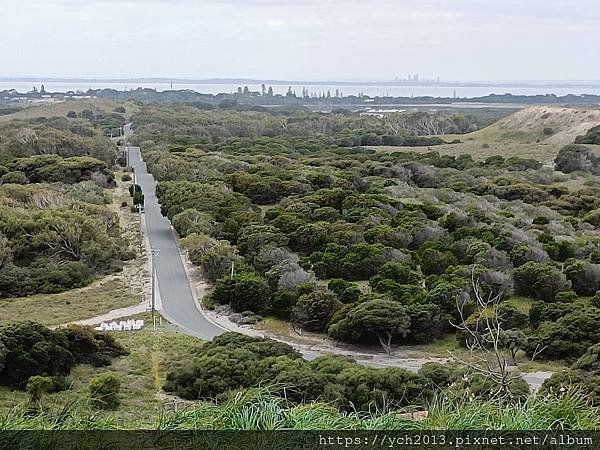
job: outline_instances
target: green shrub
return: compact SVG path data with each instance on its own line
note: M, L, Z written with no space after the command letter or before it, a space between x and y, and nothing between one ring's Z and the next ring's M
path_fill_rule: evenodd
M110 372L104 372L92 378L88 385L88 390L90 397L90 402L93 407L97 409L117 409L120 404L119 394L121 385L119 377L115 374Z
M575 302L578 298L578 296L576 292L570 291L561 291L563 292L558 292L555 297L555 301L557 302L566 303L571 303Z
M314 331L321 331L325 330L327 325L338 306L338 300L335 294L327 291L317 290L311 293L300 296L292 310L292 319L302 327Z
M562 272L550 264L546 263L536 263L530 261L515 269L514 274L515 289L520 294L550 302L555 301L556 296L559 292L567 289L568 285L566 277Z
M51 330L39 324L32 322L15 322L0 326L0 345L2 357L0 367L0 384L23 389L32 376L55 377L65 376L69 374L72 367L78 363L87 363L100 366L110 364L112 358L125 354L127 352L109 336L97 333L88 327L71 326L63 329Z
M0 180L0 184L19 184L23 185L29 183L29 179L27 177L24 172L18 171L13 171L5 174L1 176Z
M216 303L223 304L230 304L233 310L237 312L241 312L249 310L258 313L263 313L271 308L271 290L266 280L257 274L245 273L236 275L232 278L228 277L221 278L216 282L213 293L213 298Z
M419 370L418 374L424 377L429 380L431 387L440 388L444 388L451 384L452 380L452 372L449 366L438 363L432 362L425 363Z
M556 169L565 173L570 173L576 171L582 171L592 173L597 173L600 168L599 160L590 148L584 145L578 144L571 144L561 148L555 160L555 165Z
M592 296L591 302L593 306L600 309L600 290L598 291L597 291L593 297Z
M586 134L581 136L577 136L575 142L578 144L600 144L600 126L596 126L589 129Z
M432 391L427 385L427 379L400 368L376 369L362 366L347 358L331 355L320 357L310 362L301 358L300 354L287 345L269 339L248 337L234 333L225 333L199 349L197 356L190 363L179 369L172 370L168 373L164 389L188 399L215 399L223 401L228 398L227 392L277 382L273 391L295 403L320 399L346 410L366 411L391 405L406 405L421 404L431 397Z
M29 396L29 400L33 407L38 409L41 405L44 394L50 393L54 393L66 390L70 388L70 383L66 377L52 377L35 375L29 378L25 389Z
M595 308L579 309L564 315L554 322L542 322L534 334L530 338L526 348L526 354L531 355L538 349L544 348L543 352L538 357L542 359L563 359L571 361L583 355L590 346L600 341L600 330L597 326L600 316L600 310Z

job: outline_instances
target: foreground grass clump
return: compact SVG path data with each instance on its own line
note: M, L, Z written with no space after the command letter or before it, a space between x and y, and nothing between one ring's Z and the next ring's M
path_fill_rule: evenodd
M595 430L600 427L600 412L598 407L589 406L587 396L577 391L571 391L559 398L553 397L532 397L525 401L517 403L507 403L477 400L472 402L459 400L448 402L439 397L430 404L428 419L422 423L422 429L475 430L495 429L500 430Z
M39 429L53 430L66 429L136 429L185 430L380 430L429 430L433 429L454 430L563 430L591 430L600 428L600 415L597 407L589 407L583 395L573 391L560 398L537 397L518 403L482 401L449 400L437 397L428 406L428 413L423 420L414 420L411 409L363 412L341 412L328 404L315 402L292 406L286 399L271 394L269 387L237 392L227 401L220 404L205 402L181 411L162 414L147 420L121 422L114 419L111 413L92 412L76 404L68 405L55 412L50 409L33 416L27 414L26 408L16 408L0 418L0 430Z
M199 407L184 411L167 418L162 425L168 429L236 429L259 430L293 429L297 430L332 429L424 429L445 429L449 430L482 429L528 430L533 429L547 430L554 429L597 429L600 425L599 409L587 406L584 396L574 392L559 398L535 398L519 403L507 403L487 401L476 401L470 402L459 399L451 401L438 396L429 404L427 417L420 421L414 420L411 413L415 408L405 408L398 410L342 413L328 404L320 403L310 403L292 406L284 399L271 395L267 389L257 389L238 393L226 403L219 405L204 403Z

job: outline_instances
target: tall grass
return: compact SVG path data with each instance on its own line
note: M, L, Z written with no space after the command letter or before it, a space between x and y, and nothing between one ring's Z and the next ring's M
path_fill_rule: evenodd
M551 397L531 397L521 402L475 401L458 400L451 402L444 401L441 397L436 397L428 407L429 415L427 421L423 423L428 429L461 430L483 430L487 429L504 430L561 430L565 429L583 430L600 429L600 408L590 406L585 395L574 390L559 398Z
M109 413L97 413L90 410L84 405L70 404L57 411L44 411L32 416L25 407L17 408L0 417L0 430L44 429L49 430L64 429L68 430L155 429L168 431L173 430L273 430L432 430L557 430L568 429L583 430L600 429L600 409L588 405L584 396L576 392L569 392L561 398L534 397L520 403L489 401L448 400L438 395L428 406L428 416L422 420L413 420L401 410L380 411L375 413L353 412L341 412L332 406L324 403L291 404L284 398L275 395L267 388L258 388L240 392L221 404L204 402L179 412L162 412L143 421L116 422Z

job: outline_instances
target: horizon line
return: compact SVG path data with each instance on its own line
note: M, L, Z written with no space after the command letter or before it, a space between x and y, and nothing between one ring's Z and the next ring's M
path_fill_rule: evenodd
M421 85L456 86L474 86L515 87L520 86L547 87L573 87L600 86L600 79L588 79L524 80L458 80L432 79L426 78L418 80L399 79L381 80L295 80L251 78L243 77L238 78L232 77L214 78L156 77L129 77L125 78L113 77L65 77L53 76L49 77L39 76L16 76L12 77L0 77L0 82L86 82L109 83L139 83L208 84L233 84L237 83L287 85L308 85L373 86L392 86L396 84L417 86Z

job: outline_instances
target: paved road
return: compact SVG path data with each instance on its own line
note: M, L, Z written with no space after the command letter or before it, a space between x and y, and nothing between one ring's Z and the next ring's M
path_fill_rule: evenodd
M134 169L136 177L136 183L140 185L145 197L145 219L147 232L151 248L159 250L158 254L155 258L156 270L161 302L161 314L170 322L177 326L185 333L205 339L211 339L216 336L222 334L224 330L205 318L198 309L193 297L189 281L180 256L174 234L168 219L162 216L159 204L155 195L156 183L152 175L147 172L146 166L142 159L139 147L129 147L129 163Z

